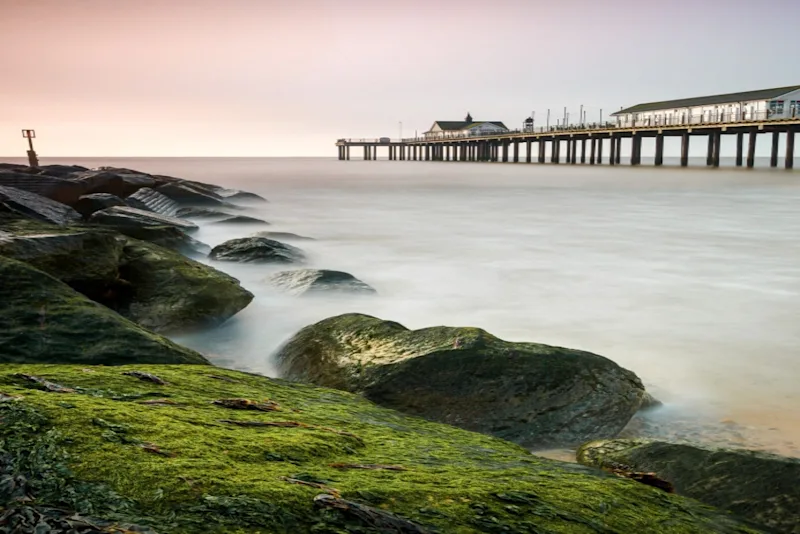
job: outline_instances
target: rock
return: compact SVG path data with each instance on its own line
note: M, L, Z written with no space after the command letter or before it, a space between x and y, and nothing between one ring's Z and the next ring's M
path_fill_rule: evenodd
M694 498L707 504L727 510L741 517L781 532L796 534L800 531L800 459L783 457L755 451L711 448L698 445L671 443L660 441L618 439L596 441L585 444L578 451L578 459L582 464L608 469L620 466L633 471L650 472L671 483L679 494Z
M257 194L249 192L237 190L225 190L216 191L221 196L228 201L240 201L250 203L268 203L268 200Z
M214 260L223 261L251 262L260 263L304 263L305 255L302 250L287 244L261 237L250 237L248 238L240 238L227 241L213 248L208 257Z
M178 228L171 226L117 226L113 229L122 234L139 240L148 242L180 253L190 257L194 256L207 257L212 248L207 245L193 238Z
M215 225L222 224L252 224L269 225L270 223L257 218L246 216L242 216L240 215L217 221L210 223Z
M339 293L362 294L376 294L375 289L348 273L339 271L308 269L300 269L296 270L279 272L271 276L268 280L271 284L293 295L306 295Z
M289 240L302 241L313 241L314 238L307 237L299 235L292 233L285 232L265 231L260 231L253 234L252 233L252 237L263 237L278 240L284 240L291 241Z
M347 314L326 319L303 329L277 352L278 369L285 377L362 394L378 404L427 419L497 436L533 449L570 446L595 438L616 436L639 408L646 394L637 375L601 356L587 352L539 344L506 342L478 328L434 327L411 331L399 324L360 314Z
M37 173L62 178L66 177L72 174L90 170L85 167L74 165L66 165L54 164L52 165L48 165L40 166Z
M116 206L126 206L125 202L118 197L107 193L95 193L87 195L81 196L74 206L75 210L83 216L87 218L97 211Z
M125 363L208 363L201 355L146 330L77 292L64 283L29 265L0 255L0 321L0 362L119 365Z
M232 217L232 214L213 209L198 207L193 207L182 207L177 210L176 216L182 218L214 219L215 218L219 219Z
M133 240L124 245L123 260L120 266L120 275L133 286L133 298L128 308L120 311L122 315L151 330L162 333L187 331L219 325L248 305L253 298L253 294L240 286L237 280L211 267L186 258L179 254L148 243Z
M195 231L199 228L195 224L185 220L158 214L147 211L129 207L112 207L95 213L90 217L90 221L94 223L116 228L127 227L158 226L173 226L185 232L190 232Z
M220 196L207 189L203 190L196 186L185 182L175 182L161 185L157 187L157 191L172 199L182 206L219 207L228 205Z
M50 176L29 174L17 172L0 172L0 186L18 189L33 193L57 202L71 206L76 202L80 196L86 193L84 187L80 184L64 179Z
M35 225L24 223L6 225L6 237L0 237L0 255L22 261L53 276L89 298L115 309L119 300L126 301L130 298L129 284L120 280L118 267L121 260L124 241L111 233L81 229L59 229L52 231L44 224Z
M152 189L146 187L140 189L135 193L129 196L126 201L131 207L148 210L163 215L173 217L179 217L178 213L179 205L172 199Z
M319 533L480 533L753 534L759 532L718 509L585 467L541 459L508 442L411 417L378 406L347 393L285 382L251 374L202 366L135 365L111 368L80 365L26 365L6 365L0 371L4 392L23 399L0 404L0 437L4 444L4 473L25 473L25 478L6 476L6 489L28 482L30 487L20 492L27 499L12 506L43 506L80 522L90 510L93 518L114 518L113 528L95 527L94 531L146 531L124 526L145 524L154 531L191 534L232 532ZM279 401L281 412L237 411L211 403L221 397ZM49 393L14 375L41 376L77 393ZM366 465L397 464L406 470L338 469L332 466L356 462ZM155 374L169 385L147 384L120 374L133 371ZM180 401L155 404L133 403L148 393ZM273 423L269 426L249 426L248 422ZM75 505L85 509L77 519ZM220 422L233 419L241 425Z
M65 225L81 219L80 214L70 207L45 197L23 190L10 187L0 186L0 212L12 213L22 217L46 222L58 225Z
M126 198L140 189L156 187L156 180L150 175L127 169L107 168L100 170L93 170L80 172L69 175L69 179L79 183L85 184L86 192L91 193L110 193L122 198Z

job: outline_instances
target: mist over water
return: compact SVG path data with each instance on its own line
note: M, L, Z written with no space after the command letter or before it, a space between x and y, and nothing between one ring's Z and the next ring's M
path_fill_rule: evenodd
M290 243L307 251L312 267L347 271L376 288L380 297L288 298L270 288L264 279L284 267L227 263L211 263L241 280L257 297L249 307L219 329L177 340L211 355L216 363L275 376L272 353L297 330L323 318L346 312L363 312L416 328L437 325L478 326L503 339L533 341L581 349L601 354L636 372L665 407L648 417L657 425L656 435L684 435L688 419L711 429L703 439L721 444L735 444L800 456L800 197L800 174L765 170L651 168L362 161L305 159L106 159L74 161L88 166L113 165L200 180L259 193L271 202L248 209L247 214L272 222L271 227L204 225L195 237L211 245L262 230L294 232L317 240Z

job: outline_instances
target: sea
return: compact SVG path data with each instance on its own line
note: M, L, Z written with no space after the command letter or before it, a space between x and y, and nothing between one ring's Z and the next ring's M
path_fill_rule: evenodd
M315 240L291 242L308 253L310 267L347 271L375 288L379 297L294 298L277 292L266 280L283 266L207 262L239 279L256 297L252 304L220 328L174 338L208 355L217 365L275 376L274 354L298 329L335 314L361 312L417 328L439 325L474 326L511 341L530 341L580 349L600 354L637 373L662 406L637 417L625 434L698 442L719 446L744 447L800 457L800 172L768 168L764 159L752 170L734 168L730 159L719 169L708 169L698 160L689 168L678 168L674 159L661 168L618 166L339 160L328 158L44 158L42 163L71 163L89 167L116 166L203 181L259 193L270 202L248 206L242 213L268 221L269 225L215 225L202 222L195 237L211 246L261 230L292 232ZM571 451L545 451L545 455L569 460Z

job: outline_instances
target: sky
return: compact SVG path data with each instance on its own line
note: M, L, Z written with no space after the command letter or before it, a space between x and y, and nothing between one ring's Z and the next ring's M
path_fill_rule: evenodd
M566 106L575 117L583 104L589 122L618 109L643 102L800 84L800 0L378 0L0 0L0 156L24 156L26 148L20 129L33 127L37 131L36 150L42 156L336 156L335 139L346 137L410 136L428 129L434 120L461 120L469 111L475 120L499 120L514 129L532 112L542 119L549 107L559 117Z

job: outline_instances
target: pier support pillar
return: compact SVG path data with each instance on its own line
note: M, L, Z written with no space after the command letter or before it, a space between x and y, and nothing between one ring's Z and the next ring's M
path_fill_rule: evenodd
M502 141L502 161L504 162L508 162L509 160L509 142L507 141Z
M619 165L621 162L621 158L622 148L621 146L622 140L621 136L616 139L617 146L616 153L616 159L615 164Z
M780 132L776 131L772 135L772 143L770 161L770 167L778 167L778 156L779 138Z
M551 163L558 163L558 152L560 141L559 141L555 138L553 138L551 142Z
M586 138L582 138L584 139L581 139L581 156L580 163L585 165L586 161Z
M658 133L656 137L655 158L655 163L654 161L655 166L663 166L664 141L664 136L662 133Z
M639 134L634 134L632 137L631 165L636 166L640 165L641 161L641 152L642 136Z
M567 149L566 156L566 163L571 163L572 155L572 150L573 146L572 143L572 139L568 138L566 140Z
M519 140L515 140L513 143L513 162L518 164L519 160Z
M571 151L571 157L569 163L572 164L576 164L577 162L577 140L576 138L572 138L569 142L570 142L572 146Z
M529 140L526 140L526 163L531 163L532 159L532 142L529 138Z
M795 130L788 130L786 138L786 144L785 169L793 169L794 163L795 134Z
M590 140L590 157L589 161L590 165L595 165L596 161L596 139L597 138L593 137Z
M537 158L538 163L544 164L546 160L546 141L542 138L537 139L538 147L538 160Z
M717 130L712 134L714 139L714 147L712 159L712 166L716 168L720 166L721 140L721 130Z
M748 147L747 164L748 168L754 168L757 137L758 132L756 129L750 130Z
M431 146L428 144L425 145L424 154L424 160L426 161L430 161L430 158Z
M616 141L618 140L612 134L609 145L609 165L616 165L616 151L618 148Z
M597 142L598 142L597 155L597 162L598 164L602 164L603 156L603 139L602 137L598 137Z
M736 134L736 149L735 164L737 167L741 167L743 163L743 147L744 133L740 132Z
M707 166L711 166L713 161L714 141L714 137L713 133L708 136L707 158L706 162Z
M681 151L680 164L683 168L688 166L688 159L690 140L690 135L687 133L683 133L681 141Z

